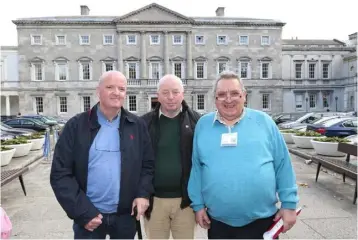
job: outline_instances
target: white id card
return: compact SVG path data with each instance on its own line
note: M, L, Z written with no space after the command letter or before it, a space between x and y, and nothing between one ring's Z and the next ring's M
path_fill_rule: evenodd
M222 148L224 146L237 146L237 142L238 138L237 132L233 133L226 133L222 134L221 140L221 144Z

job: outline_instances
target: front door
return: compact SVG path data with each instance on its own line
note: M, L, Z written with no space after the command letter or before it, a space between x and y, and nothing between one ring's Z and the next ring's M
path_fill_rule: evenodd
M151 110L154 110L158 102L158 98L156 97L152 97L151 100Z

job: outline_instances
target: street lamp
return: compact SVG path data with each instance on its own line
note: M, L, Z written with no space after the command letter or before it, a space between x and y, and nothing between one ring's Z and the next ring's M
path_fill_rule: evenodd
M338 96L335 97L336 105L336 112L338 112L338 103L337 105L338 100Z
M305 101L306 99L306 112L308 112L308 97L306 97Z

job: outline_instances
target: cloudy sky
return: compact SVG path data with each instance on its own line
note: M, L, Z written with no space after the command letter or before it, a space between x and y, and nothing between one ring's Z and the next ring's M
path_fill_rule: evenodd
M31 17L80 15L80 5L87 5L90 9L90 15L104 15L119 16L142 7L153 2L157 3L187 16L215 16L215 11L217 7L225 7L225 15L231 17L244 17L277 19L287 23L283 31L283 38L297 37L300 39L331 39L335 38L343 41L348 39L348 35L358 30L357 8L358 4L355 0L342 0L338 1L318 0L302 0L298 1L288 0L190 0L83 0L64 0L60 1L48 0L0 0L0 27L1 31L0 40L0 45L17 45L17 38L16 27L11 21L18 18Z

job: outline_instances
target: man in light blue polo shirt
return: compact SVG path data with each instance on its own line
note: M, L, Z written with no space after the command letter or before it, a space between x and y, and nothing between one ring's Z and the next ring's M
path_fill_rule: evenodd
M275 123L266 113L243 107L246 100L246 93L242 82L234 72L223 72L215 86L215 102L218 112L213 112L201 117L196 126L193 145L192 168L188 188L189 196L192 202L191 206L196 213L196 220L201 227L208 229L208 239L262 239L264 233L273 224L273 220L281 216L284 223L284 232L288 230L295 224L296 218L295 210L298 202L296 180L294 172L286 145ZM278 194L281 205L279 212L276 206L277 200L276 194Z

